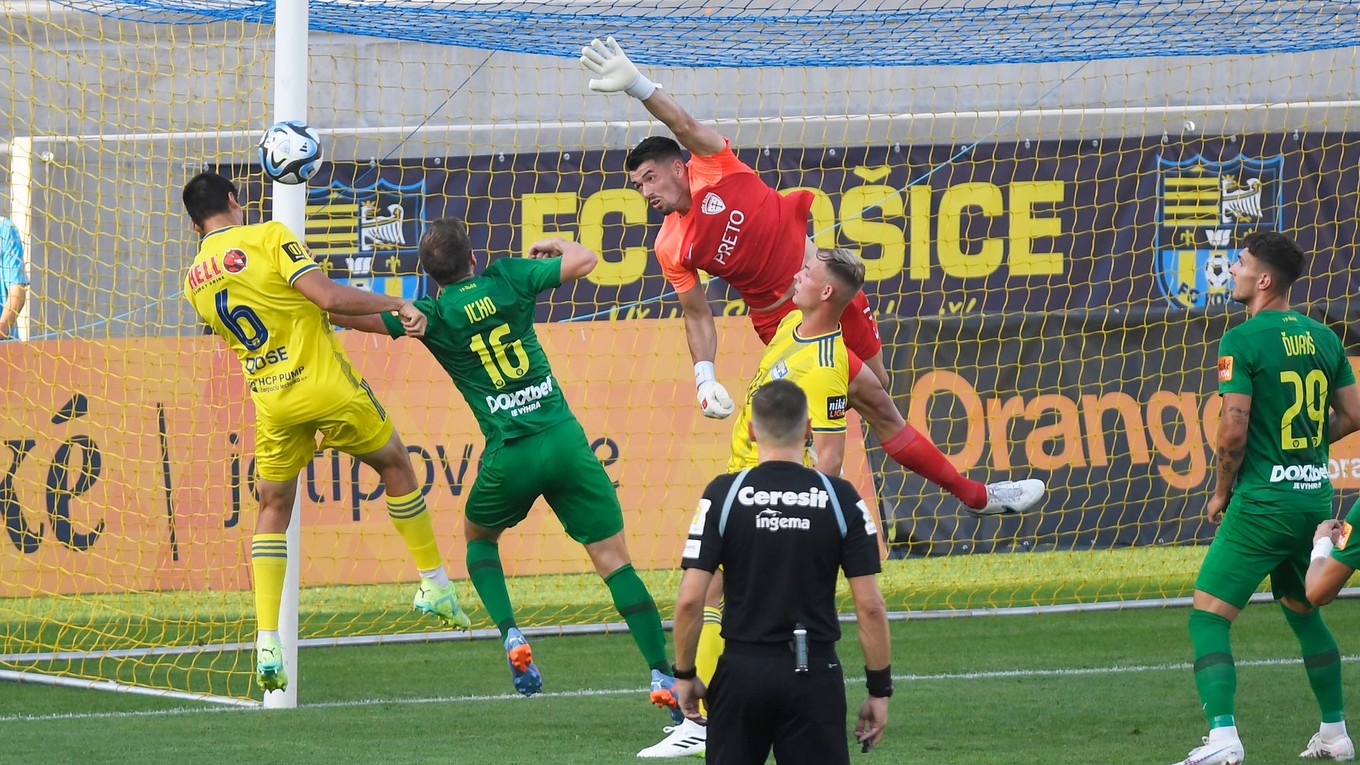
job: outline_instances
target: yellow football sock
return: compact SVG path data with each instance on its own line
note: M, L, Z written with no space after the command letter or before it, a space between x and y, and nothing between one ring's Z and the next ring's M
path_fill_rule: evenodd
M718 660L724 649L724 641L721 635L722 610L718 607L704 606L703 619L695 664L698 675L707 687L716 671ZM704 703L702 712L707 715L707 707Z
M408 494L401 496L389 496L387 503L388 511L391 521L403 538L415 561L417 568L422 571L437 569L442 567L442 559L424 498L418 489Z
M285 533L258 533L252 537L252 566L257 629L263 631L277 631L288 556Z

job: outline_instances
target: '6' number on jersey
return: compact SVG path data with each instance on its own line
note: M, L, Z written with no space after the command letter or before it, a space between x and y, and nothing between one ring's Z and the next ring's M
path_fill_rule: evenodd
M227 289L223 289L214 294L214 302L218 316L229 331L249 350L256 350L265 344L269 333L263 322L255 311L249 305L240 305L233 308L229 306Z

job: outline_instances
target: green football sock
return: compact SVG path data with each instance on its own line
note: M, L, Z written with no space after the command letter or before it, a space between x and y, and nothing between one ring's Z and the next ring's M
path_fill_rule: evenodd
M1286 621L1294 632L1299 642L1309 682L1321 711L1322 721L1329 723L1341 722L1344 718L1344 708L1340 654L1336 641L1323 619L1319 610L1315 609L1306 615L1298 613L1282 605Z
M1229 639L1230 621L1222 616L1194 608L1189 617L1188 626L1195 657L1194 675L1198 692L1211 729L1235 725L1235 708L1236 675Z
M470 579L485 608L504 639L510 629L516 626L514 614L507 588L506 581L497 542L475 539L468 541L466 562Z
M671 670L667 657L665 636L656 603L631 564L626 564L604 578L619 614L625 619L633 639L649 667L670 674Z

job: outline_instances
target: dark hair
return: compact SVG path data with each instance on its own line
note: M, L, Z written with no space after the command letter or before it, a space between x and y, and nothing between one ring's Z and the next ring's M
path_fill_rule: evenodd
M238 194L236 186L228 179L212 171L204 171L194 176L184 187L182 197L184 207L195 224L201 226L207 217L228 212L230 208L229 196Z
M751 417L756 430L778 443L801 442L806 436L806 429L809 421L808 400L805 393L798 385L787 379L778 379L765 384L753 394L751 402Z
M643 140L629 152L625 160L625 168L627 172L633 172L643 163L650 160L655 160L658 164L678 160L683 161L684 157L679 144L673 139L662 136L652 136Z
M828 273L838 282L849 291L851 298L862 288L865 281L866 267L862 260L847 248L818 248L816 257L827 265Z
M1291 238L1276 232L1255 232L1245 237L1243 241L1244 248L1248 250L1267 267L1280 284L1279 291L1286 291L1303 273L1305 261L1305 254Z
M469 276L472 269L472 258L470 240L465 224L459 219L450 217L434 221L422 236L418 249L420 262L427 274L442 286Z

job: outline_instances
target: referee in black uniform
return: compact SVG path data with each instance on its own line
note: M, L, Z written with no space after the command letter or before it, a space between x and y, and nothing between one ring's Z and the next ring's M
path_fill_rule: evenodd
M675 613L676 692L687 718L702 722L698 701L705 698L709 712L706 757L708 765L763 765L772 747L779 765L848 765L845 680L834 646L841 635L835 599L838 572L844 570L854 599L866 669L868 695L859 711L855 734L865 752L880 740L887 721L888 698L892 695L889 634L884 602L875 577L880 570L877 532L872 515L851 484L802 466L804 446L811 433L806 394L790 380L776 380L758 389L752 400L751 436L759 443L759 466L712 480L702 497L683 552L683 573ZM716 568L725 570L726 605L721 633L727 644L708 689L696 676L694 663L701 627L704 595Z

